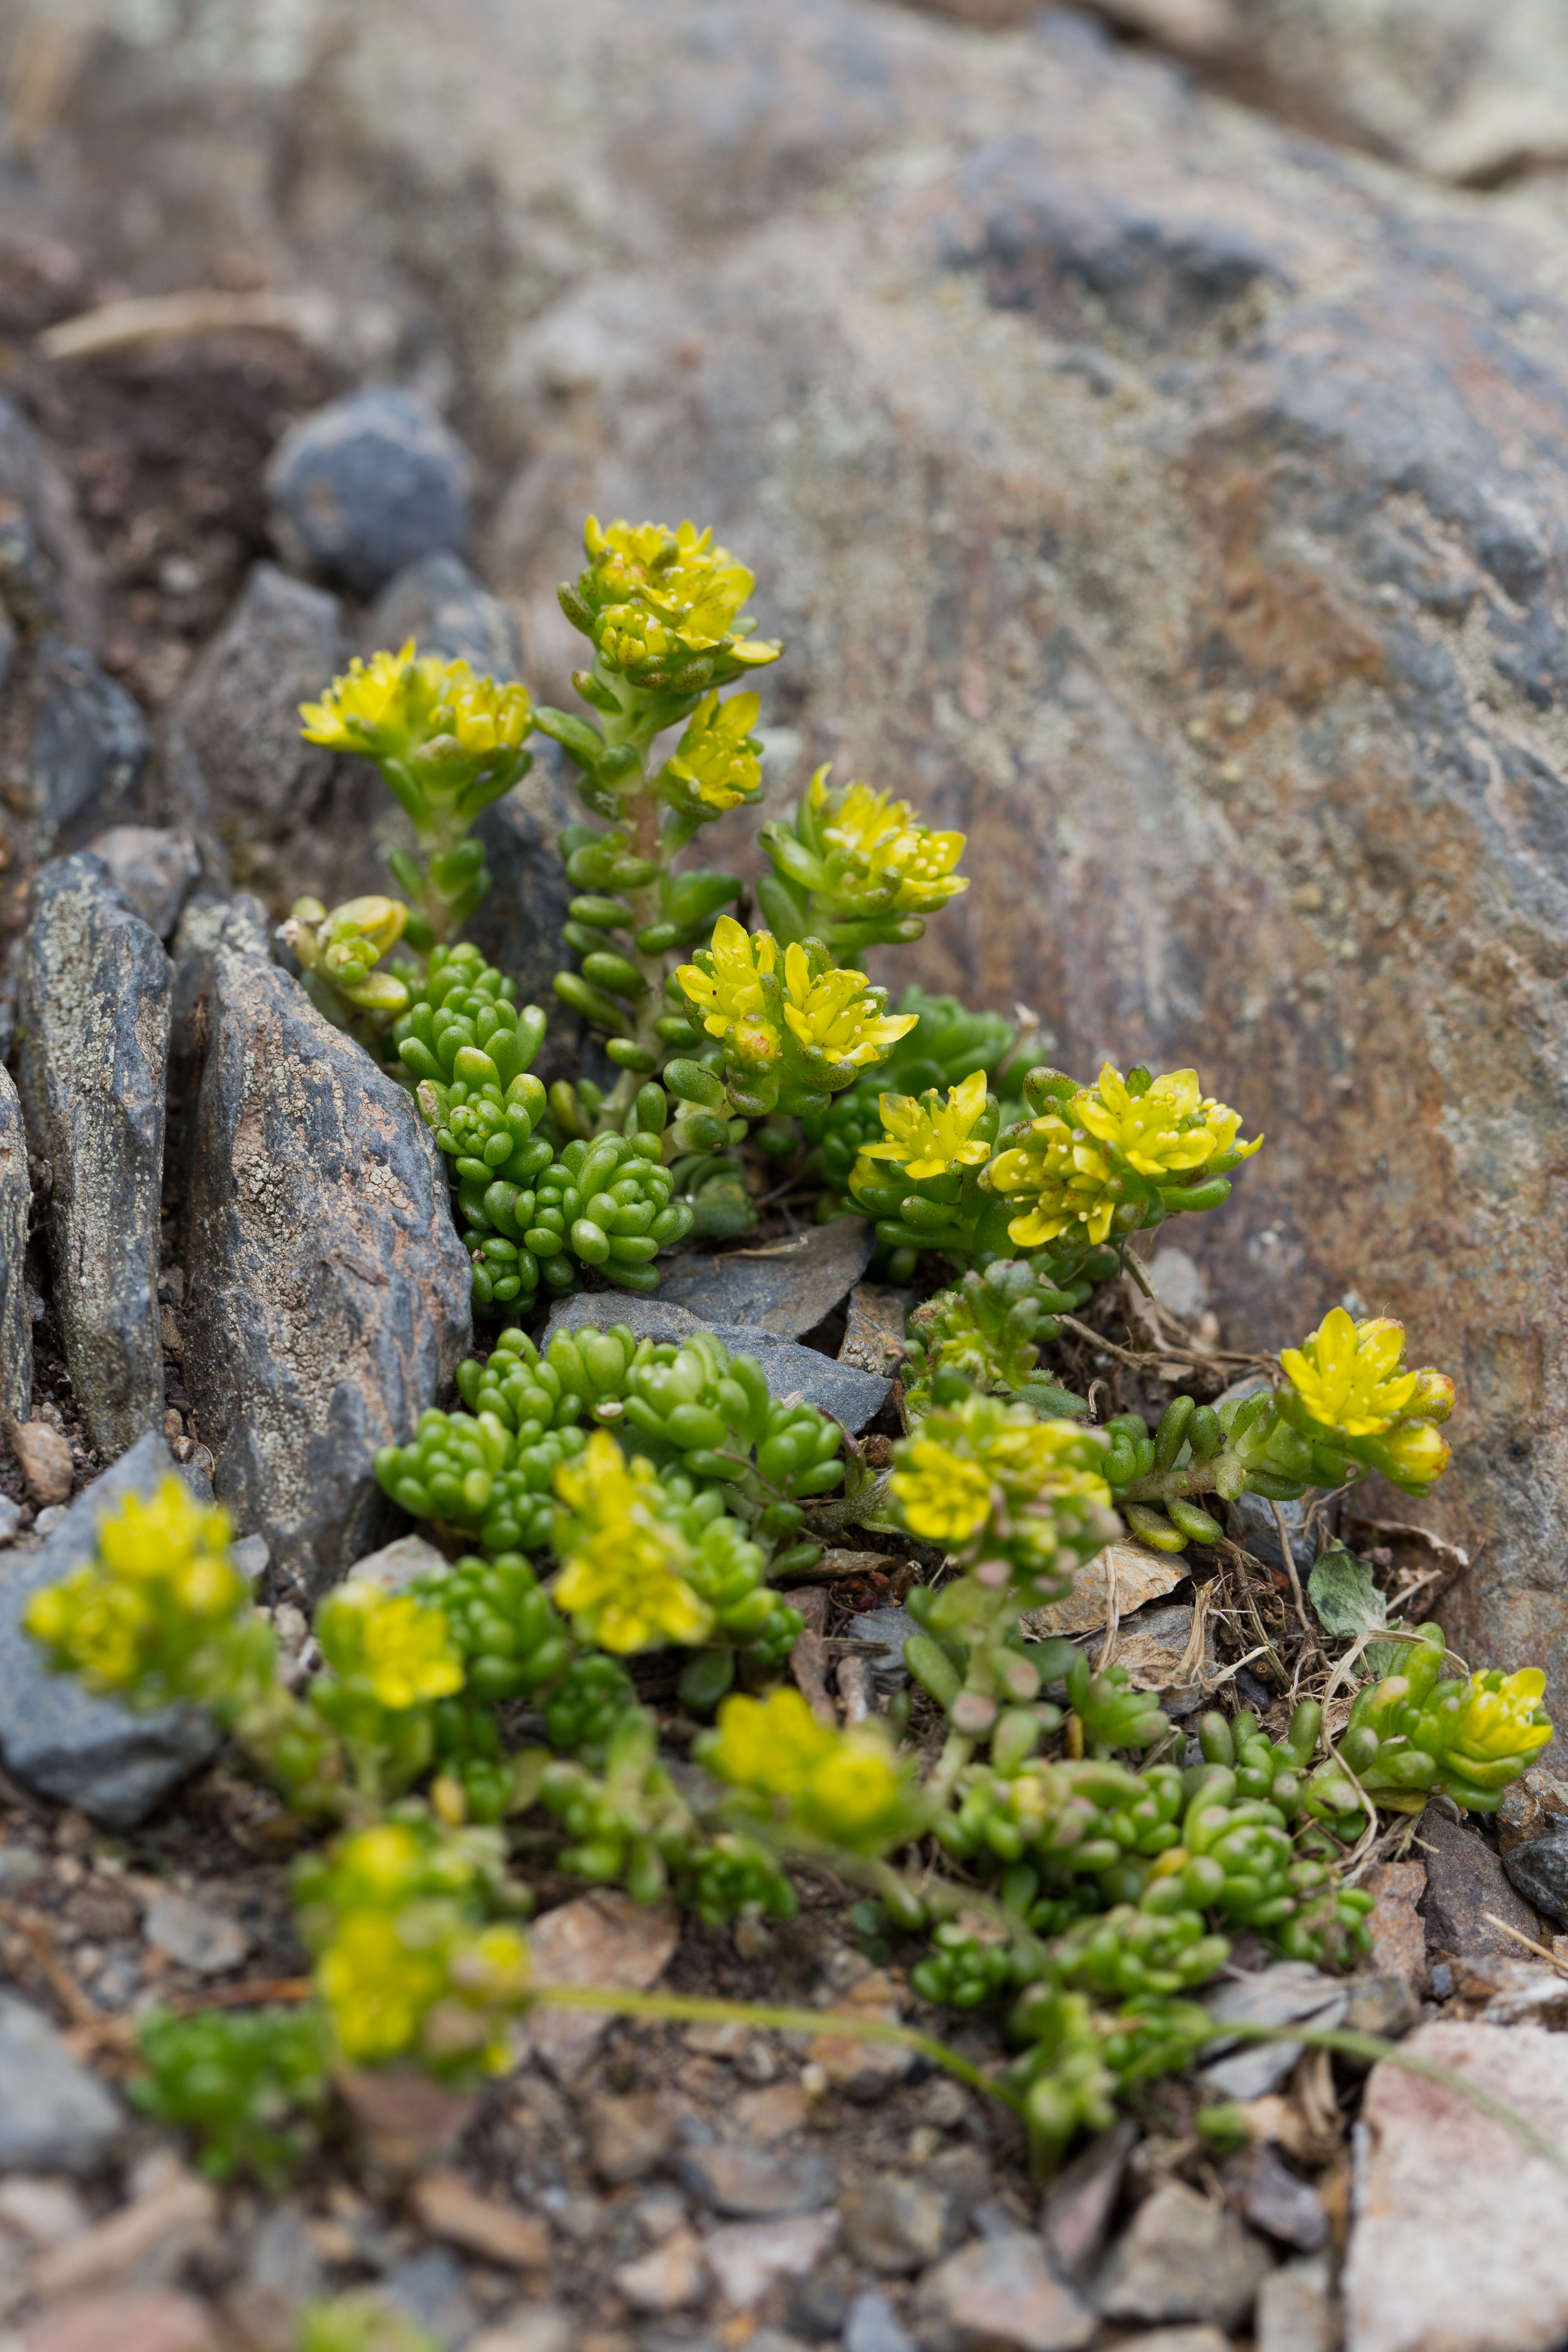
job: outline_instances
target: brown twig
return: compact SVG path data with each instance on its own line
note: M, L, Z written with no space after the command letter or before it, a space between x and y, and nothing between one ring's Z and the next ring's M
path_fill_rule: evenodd
M26 1942L36 1964L75 2026L96 2028L103 2020L103 2013L76 1980L60 1958L48 1923L40 1916L7 1901L0 1900L0 1919L16 1928Z

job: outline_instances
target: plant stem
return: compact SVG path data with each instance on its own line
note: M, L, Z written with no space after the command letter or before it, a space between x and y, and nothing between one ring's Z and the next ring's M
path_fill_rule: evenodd
M664 1011L665 957L663 953L645 954L637 945L637 934L659 921L661 913L660 883L668 862L660 835L659 808L647 782L646 753L653 736L644 705L649 698L626 680L605 674L595 656L595 677L623 700L620 715L603 714L600 727L607 747L632 747L638 756L637 782L620 788L630 823L632 852L659 868L654 879L626 893L631 909L629 955L645 983L645 993L634 1003L634 1041L658 1055L660 1045L653 1026ZM625 1068L603 1108L601 1125L620 1129L647 1076Z

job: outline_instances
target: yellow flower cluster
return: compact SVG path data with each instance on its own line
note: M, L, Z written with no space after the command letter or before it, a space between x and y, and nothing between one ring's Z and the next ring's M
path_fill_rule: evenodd
M470 761L520 748L532 726L531 700L526 687L479 676L465 661L444 662L435 656L419 656L412 638L396 653L378 651L366 662L356 657L318 702L300 706L305 739L331 750L378 758L404 759L443 738Z
M753 692L736 694L721 706L717 688L707 695L692 715L675 754L667 761L665 772L681 790L684 797L718 814L761 796L761 756L750 735L761 712L760 697Z
M1462 1763L1492 1764L1510 1758L1532 1758L1552 1738L1552 1726L1542 1712L1546 1676L1540 1668L1527 1668L1505 1676L1495 1670L1473 1675L1465 1689L1462 1703L1451 1727L1445 1734L1445 1748ZM1448 1695L1450 1685L1438 1685L1436 1696L1440 1701Z
M1016 1144L994 1160L989 1175L994 1190L1020 1208L1008 1225L1009 1237L1021 1247L1033 1248L1071 1231L1098 1244L1105 1240L1126 1190L1125 1172L1159 1183L1182 1184L1199 1177L1219 1160L1228 1169L1260 1148L1262 1137L1242 1145L1236 1140L1241 1115L1201 1093L1196 1071L1187 1069L1155 1077L1142 1094L1133 1093L1122 1075L1107 1063L1094 1087L1079 1089L1061 1111L1052 1110L1035 1119Z
M782 646L752 640L741 614L754 584L754 576L688 520L673 531L660 525L616 522L605 528L590 516L584 535L590 560L595 641L607 667L631 671L704 654L721 652L730 662L755 667L778 659Z
M205 1683L218 1672L223 1640L251 1607L247 1584L228 1556L233 1525L225 1510L198 1504L180 1479L170 1476L148 1500L132 1495L99 1522L95 1558L31 1597L23 1617L26 1632L51 1652L54 1664L80 1673L90 1689L126 1694L134 1703L155 1705L182 1693L188 1675Z
M409 913L403 902L375 894L342 902L330 912L314 898L297 900L280 933L308 971L321 974L347 1000L360 1008L393 1016L406 1009L410 1000L406 984L394 974L374 968L403 935Z
M880 1848L909 1832L908 1792L897 1762L885 1739L868 1724L842 1732L818 1723L798 1691L780 1688L760 1700L739 1695L725 1699L719 1711L717 1730L701 1744L701 1760L720 1778L738 1789L773 1800L807 1833L861 1852Z
M857 970L827 969L813 976L805 948L793 942L785 950L784 962L784 1016L791 1033L800 1045L841 1066L865 1067L884 1059L893 1045L917 1024L919 1015L885 1015L870 993L865 975Z
M363 1685L381 1707L397 1713L454 1694L463 1686L464 1670L443 1611L407 1593L392 1594L373 1584L350 1580L324 1599L317 1612L316 1630L325 1659L346 1684Z
M702 962L680 966L676 978L709 1034L724 1042L728 1053L747 1072L765 1073L785 1055L786 1034L800 1052L847 1069L863 1067L883 1060L894 1043L916 1024L919 1015L887 1015L860 971L826 969L814 973L805 948L793 942L782 952L770 932L749 934L733 917L720 916ZM777 979L776 994L763 982ZM781 1018L769 1008L772 994Z
M849 1181L852 1193L860 1182L876 1181L875 1162L892 1161L913 1181L942 1176L952 1170L981 1165L990 1157L991 1144L973 1132L986 1112L987 1077L984 1068L973 1073L942 1097L934 1087L917 1098L883 1093L879 1099L879 1112L885 1133L880 1140L863 1146Z
M938 1408L921 1425L920 1433L899 1444L889 1487L904 1525L917 1537L958 1549L987 1529L1012 1525L1025 1510L1039 1517L1060 1507L1067 1522L1094 1525L1110 1502L1109 1486L1097 1466L1100 1442L1073 1422L1036 1420L1026 1407L1011 1406L986 1395L971 1395L956 1407Z
M557 1467L554 1483L561 1504L553 1539L562 1568L551 1592L556 1606L572 1616L579 1637L621 1655L664 1642L692 1645L705 1642L714 1624L713 1612L685 1580L692 1555L684 1536L665 1516L666 1496L647 1460L637 1456L628 1465L619 1446L606 1432L595 1431L580 1455Z
M762 982L775 971L779 960L777 943L768 932L748 934L742 924L728 915L718 918L702 969L694 963L680 966L675 977L709 1034L723 1041L729 1053L747 1070L763 1071L778 1059L783 1050L782 1032L770 1014Z
M910 805L859 782L852 782L841 797L829 794L825 767L811 780L810 804L834 866L835 894L848 903L860 895L873 896L879 908L900 913L934 911L969 887L969 880L954 871L966 844L963 833L932 831L915 816Z
M1447 1468L1451 1450L1434 1425L1447 1419L1454 1405L1454 1384L1447 1376L1428 1368L1410 1372L1404 1366L1405 1328L1394 1318L1375 1318L1354 1323L1345 1308L1336 1307L1298 1349L1282 1350L1280 1360L1289 1383L1295 1409L1310 1423L1348 1439L1378 1441L1367 1457L1403 1485L1428 1485Z

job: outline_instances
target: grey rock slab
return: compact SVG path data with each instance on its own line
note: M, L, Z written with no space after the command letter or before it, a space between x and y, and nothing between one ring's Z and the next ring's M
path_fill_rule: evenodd
M157 1291L173 968L159 939L114 887L101 860L80 854L46 866L33 882L21 976L19 1082L30 1150L53 1171L45 1231L55 1278L57 1315L75 1398L90 1444L111 1458L162 1418L163 1345Z
M59 1580L90 1555L98 1517L130 1494L147 1496L177 1470L161 1436L150 1432L71 1503L65 1518L41 1547L13 1553L0 1576L0 1759L16 1779L45 1795L71 1803L110 1829L134 1827L167 1791L209 1758L217 1745L216 1730L202 1710L182 1706L135 1716L115 1700L88 1696L75 1677L51 1675L20 1621L33 1593Z
M368 614L363 634L367 652L382 648L396 649L412 638L422 655L434 654L447 660L465 660L478 673L510 681L521 675L521 650L516 621L505 604L486 588L458 553L442 550L415 559L388 582Z
M410 1437L419 1415L445 1388L471 1339L470 1270L452 1222L444 1174L413 1098L311 1007L296 982L267 959L265 918L253 901L226 908L200 902L186 913L178 939L177 1063L200 1079L185 1085L188 1162L183 1182L187 1307L183 1375L216 1463L215 1488L243 1525L264 1535L277 1566L319 1593L373 1546L387 1517L373 1473L377 1450Z
M1131 2224L1111 2250L1098 2281L1096 2301L1106 2317L1127 2321L1199 2321L1227 2329L1241 2326L1249 2315L1259 2284L1275 2260L1265 2242L1226 2209L1179 2182L1168 2182L1139 2206Z
M916 2352L915 2343L885 2295L875 2288L865 2289L856 2295L846 2316L842 2337L843 2352Z
M71 845L88 825L95 827L132 806L151 751L151 736L140 706L80 648L58 638L47 637L38 649L40 703L29 768L41 846Z
M1309 1963L1286 1961L1248 1976L1223 1983L1204 1995L1204 2005L1218 2021L1276 2026L1310 2023L1329 2029L1342 2023L1349 1997L1344 1984L1322 1974ZM1200 2070L1203 2080L1216 2097L1244 2102L1265 2095L1288 2074L1301 2053L1302 2043L1283 2041L1237 2045L1232 2055L1221 2055Z
M1053 2275L1038 2241L1016 2231L973 2242L924 2274L917 2293L915 2316L917 2338L923 2342L931 2332L959 2352L1076 2352L1096 2335L1098 2323L1094 2310L1070 2287Z
M1515 1892L1536 1912L1560 1927L1568 1927L1568 1823L1563 1823L1548 1834L1524 1839L1502 1851L1501 1864Z
M891 1606L855 1614L846 1629L850 1639L880 1648L882 1654L870 1659L872 1679L879 1692L892 1692L906 1686L910 1677L903 1661L904 1643L921 1628L902 1606Z
M190 803L195 819L208 825L237 814L272 835L309 819L328 789L335 755L301 738L299 705L318 697L347 662L340 608L335 597L262 562L253 567L234 606L184 680L172 714L167 753L174 780Z
M21 1103L9 1072L0 1066L0 1413L5 1420L26 1416L30 1409L33 1370L33 1326L26 1276L26 1261L31 1200L26 1131ZM12 1540L17 1530L18 1507L8 1498L9 1522L0 1533L0 1540Z
M863 1429L882 1408L891 1383L788 1340L782 1340L748 1326L706 1323L684 1307L662 1297L638 1298L633 1295L578 1294L552 1308L546 1334L588 1327L603 1330L623 1323L638 1336L678 1344L698 1328L711 1330L731 1354L744 1352L755 1357L774 1399L800 1395L854 1433Z
M370 598L407 564L436 551L460 550L467 543L472 463L463 446L427 404L401 388L379 384L345 395L302 417L281 439L267 468L267 487L273 504L274 535L289 561L343 584Z
M172 1889L164 1889L149 1898L143 1916L144 1940L163 1950L180 1966L200 1976L217 1976L239 1967L250 1947L250 1938L238 1922L207 1904Z
M123 2111L102 2085L72 2057L58 2032L45 2016L24 2000L0 1990L0 2171L91 2173L106 2159L126 2126Z
M1487 1844L1477 1829L1451 1820L1429 1803L1421 1817L1419 1833L1427 1874L1425 1910L1427 1952L1515 1958L1523 1952L1516 1938L1491 1924L1489 1913L1537 1943L1546 1939L1537 1914L1512 1884L1504 1861Z
M660 1297L686 1307L706 1325L742 1325L782 1339L794 1339L816 1328L858 1282L877 1244L874 1228L863 1219L847 1217L812 1227L786 1240L710 1253L696 1248L678 1260L661 1278Z
M1274 1514L1277 1507L1289 1533L1290 1548L1300 1575L1304 1580L1316 1559L1316 1539L1306 1525L1307 1505L1301 1501L1286 1501L1277 1506L1262 1496L1248 1493L1226 1507L1228 1528L1233 1539L1265 1564L1284 1569L1284 1556Z
M1458 2094L1384 2063L1369 2077L1355 2137L1352 2222L1342 2281L1347 2352L1552 2352L1568 2336L1568 2179L1559 2168L1530 2151L1506 2126L1479 2112ZM1539 2027L1436 2022L1421 2025L1404 2047L1414 2055L1450 2069L1512 2109L1560 2147L1568 2147L1568 2037Z
M171 938L187 898L203 875L202 856L190 833L169 828L128 824L115 826L95 836L86 846L103 862L116 888L155 934L165 942Z
M839 2210L846 2245L852 2257L868 2270L888 2275L907 2274L924 2269L952 2249L963 2236L967 2218L960 2200L940 2187L916 2177L884 2174L851 2186L841 2200Z
M780 2155L748 2143L731 2143L685 2148L678 2158L675 2170L682 2187L703 2205L721 2215L753 2220L818 2211L835 2202L841 2188L835 2169L820 2157Z
M914 1297L910 1290L858 1281L850 1295L845 1334L838 1351L838 1360L883 1378L896 1373L905 1353L905 1325Z
M1053 2263L1064 2276L1080 2283L1100 2253L1121 2192L1128 2158L1139 2137L1139 2126L1125 2119L1100 2136L1052 2182L1042 2202L1039 2231Z

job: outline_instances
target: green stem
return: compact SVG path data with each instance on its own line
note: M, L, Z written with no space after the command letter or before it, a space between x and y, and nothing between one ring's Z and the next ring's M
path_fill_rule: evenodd
M660 883L668 862L660 835L660 808L647 783L646 753L652 738L645 706L649 698L623 678L604 672L595 656L595 677L624 700L620 715L603 714L600 726L607 747L630 746L638 753L638 781L635 788L622 792L630 823L633 852L659 868L653 880L626 893L631 908L629 957L645 982L645 992L633 1007L634 1042L658 1055L661 1046L653 1026L664 1013L665 956L645 954L637 945L637 935L661 919ZM647 1076L623 1069L603 1109L601 1125L620 1129Z

